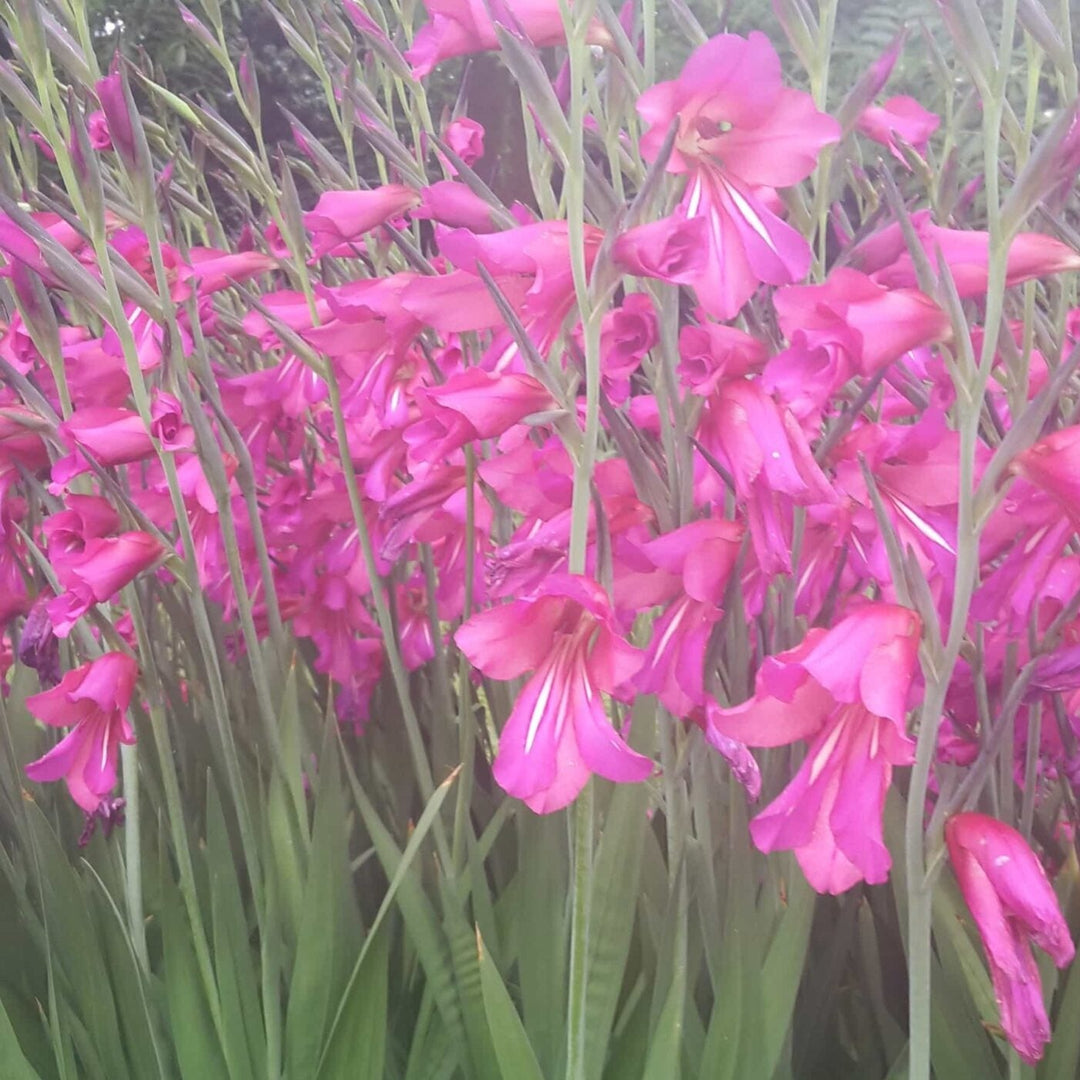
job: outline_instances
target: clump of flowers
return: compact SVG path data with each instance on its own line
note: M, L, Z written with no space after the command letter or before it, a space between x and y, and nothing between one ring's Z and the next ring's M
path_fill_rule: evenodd
M288 636L337 720L359 735L385 715L391 686L408 721L417 687L434 685L482 735L472 769L541 816L569 807L595 776L620 784L681 784L690 756L711 745L730 798L768 794L748 828L759 852L791 851L812 889L829 895L887 882L899 853L886 844L886 801L908 799L908 888L921 904L943 837L987 954L1005 1035L1026 1062L1038 1061L1050 1030L1027 937L1063 966L1074 956L1069 929L1029 842L1007 824L971 812L1000 754L1029 808L1060 818L1080 797L1079 437L1073 380L1080 309L1062 310L1063 337L1019 323L1006 289L1065 291L1080 256L1062 237L1023 230L991 207L992 228L930 209L916 186L868 211L856 234L841 203L831 208L829 159L855 131L889 151L913 186L930 157L940 118L906 95L876 103L895 56L870 81L862 109L842 123L785 81L774 45L757 33L716 35L695 50L675 79L638 89L634 125L601 116L615 135L602 156L586 123L579 178L567 166L559 198L502 206L473 171L493 147L481 125L463 114L409 146L373 104L342 94L350 122L384 153L382 182L355 186L298 131L306 171L335 177L303 213L293 185L235 240L217 247L143 219L171 199L168 169L144 177L152 151L118 70L102 80L73 114L71 165L84 150L86 221L7 199L0 248L12 303L0 340L0 625L13 647L3 663L33 668L43 689L24 700L30 717L66 733L24 770L35 786L62 779L85 815L115 821L120 746L135 743L140 664L181 596L198 598L197 630L261 670L262 649ZM421 79L443 61L516 43L513 57L564 44L575 58L554 86L538 61L542 106L526 117L531 142L565 166L574 144L559 109L592 54L635 46L632 15L618 36L598 17L568 33L557 4L427 0L428 18L405 51L354 3L348 18L379 55ZM641 743L631 716L643 701L656 706L665 754ZM110 154L129 182L124 198L89 198ZM542 216L536 207L568 206L578 178L596 198L578 220ZM193 653L176 650L186 678L203 679ZM426 716L410 747L421 755L435 720Z

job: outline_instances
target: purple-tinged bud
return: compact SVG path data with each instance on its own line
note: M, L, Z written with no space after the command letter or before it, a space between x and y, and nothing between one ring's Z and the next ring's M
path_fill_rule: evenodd
M47 609L50 598L41 594L32 606L25 620L19 642L18 659L23 665L36 671L43 689L51 688L60 682L61 676L59 642L54 633Z

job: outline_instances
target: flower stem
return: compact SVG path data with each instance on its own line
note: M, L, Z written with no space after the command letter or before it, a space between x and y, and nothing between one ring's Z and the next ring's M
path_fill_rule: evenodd
M150 967L145 932L142 879L139 778L138 773L138 752L136 744L121 744L120 750L124 792L125 886L129 931L136 957L145 974L149 975Z

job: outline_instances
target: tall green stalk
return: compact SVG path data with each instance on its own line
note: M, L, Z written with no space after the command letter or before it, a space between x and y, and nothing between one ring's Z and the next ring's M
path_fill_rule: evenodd
M999 188L999 142L1005 106L1005 89L1016 17L1016 0L1007 0L1003 16L996 73L983 103L984 162L989 236L989 258L985 329L980 355L976 363L964 324L954 327L959 339L961 359L954 375L960 443L957 548L952 609L943 651L926 674L926 689L920 716L915 762L909 787L905 826L905 855L908 908L908 940L910 1080L931 1080L931 940L933 887L941 836L925 835L923 823L931 770L947 691L965 637L971 600L978 582L980 525L975 512L975 468L983 401L994 360L1004 307L1008 250L1012 237L1003 234ZM951 306L962 323L954 291Z

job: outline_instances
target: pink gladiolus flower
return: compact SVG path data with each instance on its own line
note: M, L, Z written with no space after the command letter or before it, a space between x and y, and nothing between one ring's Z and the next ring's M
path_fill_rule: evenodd
M366 233L390 219L419 204L420 196L413 190L402 185L386 185L369 190L323 192L313 209L303 215L304 226L312 235L313 257L320 258L326 255L349 256L354 254L352 247Z
M50 752L26 766L26 774L36 782L54 781L63 778L74 801L88 814L94 813L116 785L118 748L121 743L132 744L135 740L134 732L125 716L138 674L136 662L125 653L111 652L66 674L56 687L25 699L27 708L37 719L50 726L73 728Z
M803 764L790 784L751 824L752 839L761 851L793 849L809 883L819 892L838 894L862 880L877 884L886 881L892 860L882 838L882 815L893 766L913 763L914 743L905 733L907 700L916 669L921 623L914 611L894 605L870 603L856 609L829 630L813 629L796 648L766 659L756 675L754 697L735 708L707 705L706 730L751 746L778 746L805 739L810 743Z
M1040 975L1027 941L1032 941L1047 952L1060 969L1073 960L1075 949L1056 897L1040 863L1023 837L1005 823L978 813L962 813L950 818L945 827L947 846L960 888L982 938L1005 1034L1025 1062L1036 1065L1052 1033L1044 1004Z
M548 577L532 599L520 600L476 614L457 630L455 640L470 662L491 678L506 680L532 673L520 694L501 734L493 771L498 784L538 813L550 813L572 803L593 772L615 782L643 781L652 772L653 761L632 750L611 724L601 697L631 677L641 663L640 654L617 634L608 598L600 587L586 578L561 574Z
M911 214L911 223L932 265L936 269L939 249L952 274L961 299L985 296L988 279L989 235L984 231L947 229L933 224L928 210ZM870 236L850 251L852 265L871 276L877 282L890 288L912 288L917 286L917 276L899 224L895 223ZM1036 278L1080 268L1080 253L1058 240L1042 234L1020 232L1013 240L1008 253L1006 284L1011 286Z
M934 301L916 289L888 289L861 273L842 266L833 271L823 284L815 286L793 286L778 290L774 296L779 325L790 341L802 330L811 344L820 336L833 337L839 327L854 332L856 350L852 358L858 371L866 377L916 347L941 341L950 335L950 320Z
M655 694L675 718L686 718L695 709L706 705L704 661L712 628L723 614L720 605L740 548L744 531L743 526L735 522L712 518L693 522L642 545L644 553L657 568L680 577L682 589L655 625L646 661L634 681L638 692Z
M838 122L817 110L808 94L783 87L778 56L766 37L756 31L748 38L721 34L697 48L677 80L654 85L638 99L638 113L650 126L641 139L642 154L649 161L657 156L672 122L677 119L679 128L666 171L691 175L674 221L704 219L706 248L699 277L693 283L703 309L720 319L733 318L761 281L782 285L802 278L809 267L810 253L805 238L780 219L769 204L778 188L797 184L812 172L821 148L841 138Z
M120 525L120 516L110 503L100 496L76 494L67 496L65 509L47 518L43 524L47 552L50 560L54 562L82 554L89 541L115 531Z
M118 53L111 74L98 81L95 88L105 121L105 126L112 146L128 165L135 163L135 144L134 129L123 90L122 80L117 68L120 59Z
M743 376L752 371L759 371L766 361L768 353L764 344L745 332L733 327L707 322L700 326L683 326L679 336L679 353L681 358L677 373L684 388L701 397L710 395L723 380Z
M438 182L423 189L421 202L412 212L413 218L434 220L453 228L461 227L477 233L492 232L495 228L491 206L464 184L451 180Z
M701 442L730 472L738 498L744 503L757 557L768 572L790 572L791 537L788 521L791 505L832 504L837 498L826 476L814 460L807 440L790 411L777 403L761 389L759 382L734 378L723 384L708 402L699 435Z
M235 282L239 282L273 269L279 264L276 258L253 250L241 252L225 252L210 248L196 247L189 250L188 257L192 266L188 276L196 281L196 290L200 296L222 290Z
M444 140L449 147L465 164L470 166L483 157L485 129L479 122L467 117L461 117L450 122L444 131Z
M162 544L145 532L129 532L116 537L100 537L88 540L81 552L52 560L58 578L66 591L48 604L48 614L58 637L66 637L77 620L95 604L106 601L160 558L163 553Z
M605 315L602 323L600 348L603 379L609 395L616 401L625 400L629 393L629 377L636 371L644 357L659 340L658 320L653 302L647 293L628 293L620 307L614 308Z
M940 125L940 117L922 107L917 100L909 96L901 95L887 99L881 106L867 106L859 117L857 129L872 140L888 147L893 155L906 167L910 168L894 137L899 136L921 154L930 138Z
M1069 513L1073 518L1080 519L1080 426L1072 426L1054 432L1019 455L1011 467L1012 471L1022 476L1054 497Z
M417 79L426 76L443 60L476 52L500 49L500 44L494 28L497 23L510 31L520 31L538 47L557 45L565 42L565 32L559 4L554 0L456 0L424 0L431 21L423 26L416 35L412 48L404 54ZM598 20L593 19L586 37L588 44L607 46L611 44L611 36Z

